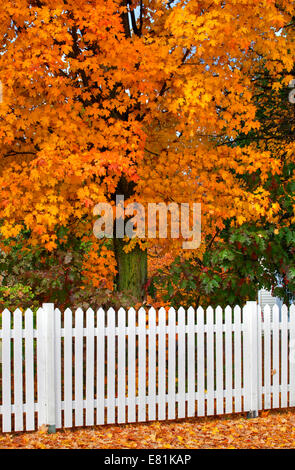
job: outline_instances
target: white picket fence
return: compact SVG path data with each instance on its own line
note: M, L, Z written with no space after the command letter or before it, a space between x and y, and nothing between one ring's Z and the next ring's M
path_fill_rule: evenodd
M1 331L2 352L0 412L3 432L33 430L44 424L49 425L51 430L76 426L91 426L96 424L138 422L243 412L257 413L260 409L295 407L295 306L271 309L267 306L262 313L256 302L248 302L244 307L207 309L170 310L140 309L98 311L77 309L73 314L68 308L63 314L51 304L45 304L37 311L36 326L33 312L16 310L12 315L8 310L3 311Z

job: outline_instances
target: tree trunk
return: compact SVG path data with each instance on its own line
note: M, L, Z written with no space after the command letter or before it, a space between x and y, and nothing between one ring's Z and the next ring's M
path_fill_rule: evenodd
M114 248L118 271L117 280L117 285L118 291L130 294L138 300L139 302L143 300L146 294L144 287L147 281L147 252L140 249L138 245L130 252L126 253L123 249L125 242L119 238L114 238Z

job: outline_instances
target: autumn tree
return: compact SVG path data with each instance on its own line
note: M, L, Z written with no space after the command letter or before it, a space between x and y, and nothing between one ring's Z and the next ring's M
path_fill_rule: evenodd
M245 135L259 126L252 97L254 85L251 79L262 54L265 69L275 76L292 70L294 55L293 29L288 27L294 14L294 2L267 0L212 1L181 0L177 2L160 0L8 0L1 4L0 47L1 78L4 89L4 99L0 107L1 168L0 177L2 196L0 203L1 233L3 238L17 237L24 230L29 231L31 244L41 244L51 251L57 249L59 228L63 227L72 235L93 239L93 207L99 202L114 202L116 194L124 195L126 202L198 202L202 204L202 220L203 242L199 250L201 256L205 249L205 242L224 226L224 219L230 217L240 224L267 214L272 218L277 210L263 184L270 174L278 174L280 163L267 149L262 149L253 142L243 148L217 145L223 135L234 139L242 130ZM117 286L142 298L146 279L147 251L156 241L141 239L126 240L114 238L114 247L118 271ZM258 169L261 183L249 194L240 176L247 172L251 177ZM163 250L179 251L181 240L160 240Z

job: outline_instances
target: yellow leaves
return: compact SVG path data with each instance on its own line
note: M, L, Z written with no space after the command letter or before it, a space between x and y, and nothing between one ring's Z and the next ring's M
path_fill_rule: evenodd
M71 224L76 234L86 229L81 221L89 218L93 204L100 200L109 200L122 180L137 184L136 190L139 202L151 201L202 202L204 218L203 230L209 233L222 226L224 217L236 217L239 224L267 213L267 193L257 192L249 196L233 175L260 171L262 184L270 171L279 174L281 165L266 152L252 145L242 150L215 147L219 135L236 136L241 130L245 134L258 127L255 106L251 103L253 88L251 77L257 63L257 54L265 55L266 65L274 75L273 89L278 92L281 84L276 80L278 67L290 67L294 57L294 45L288 34L277 37L274 29L289 21L287 14L278 10L274 2L247 0L240 2L209 2L205 9L195 0L184 4L177 2L170 10L158 1L145 19L142 37L125 38L117 1L70 1L66 11L60 1L50 2L41 8L24 6L22 0L1 3L0 11L6 19L5 27L0 25L0 39L10 38L0 59L1 75L8 101L0 106L1 130L1 152L0 185L6 193L0 208L0 216L4 223L1 233L7 237L18 233L22 223L32 231L36 243L42 241L50 251L55 243L51 236L55 226ZM99 284L93 270L98 269L104 283L107 276L105 270L99 271L99 259L92 252L84 270ZM105 254L106 264L113 278L114 270L113 260ZM268 213L274 218L279 208L274 205ZM10 24L11 17L19 28L18 35ZM293 148L288 148L288 159L293 160ZM288 12L295 13L289 5L284 5ZM4 154L18 150L7 159ZM31 28L22 28L29 20ZM76 37L73 31L73 24L77 26Z

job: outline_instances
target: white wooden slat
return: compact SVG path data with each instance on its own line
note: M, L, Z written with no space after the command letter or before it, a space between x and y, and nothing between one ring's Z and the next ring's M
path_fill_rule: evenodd
M241 310L239 306L234 307L234 322L235 326L234 339L234 388L235 392L234 405L235 412L242 412L242 400L241 402L242 395L241 378L242 380L241 371L242 371L241 362L242 357L241 354Z
M97 312L97 376L96 378L97 382L97 404L96 421L97 425L104 424L105 420L105 313L103 309L99 308Z
M136 324L136 313L134 308L130 308L128 311L128 422L136 422L136 360L136 336L135 332Z
M55 369L55 394L56 404L55 408L56 414L56 428L62 428L61 403L61 373L61 367L62 363L61 354L61 312L57 307L54 311L55 317L55 362L56 360Z
M252 374L250 351L250 343L251 339L250 337L251 333L250 329L251 323L249 320L249 310L248 305L244 305L242 312L242 330L243 334L242 338L243 356L243 411L249 412L251 408L251 397L252 399L251 390L251 384Z
M126 403L125 399L126 395L126 313L124 309L120 308L118 312L118 423L126 423L126 418L125 416L126 412Z
M270 308L267 304L264 308L263 316L264 320L264 326L263 330L264 334L264 408L267 409L271 408L271 312Z
M186 415L186 399L185 394L186 376L185 372L186 368L185 339L186 339L185 332L185 312L184 308L179 308L177 313L178 331L178 345L177 362L178 374L177 378L178 392L178 418L184 418Z
M94 424L94 312L90 307L86 312L86 426Z
M288 407L288 309L286 305L283 305L281 311L281 407Z
M20 309L16 309L14 313L14 350L13 354L14 364L14 431L23 431L23 366L22 337L22 313Z
M195 396L195 383L196 379L195 374L195 310L191 307L187 310L188 320L188 328L187 349L188 365L187 370L188 378L187 376L188 390L188 414L187 412L188 417L195 417L195 403L196 399Z
M83 329L84 325L83 318L84 314L82 309L78 308L75 312L75 333L74 337L75 347L75 373L74 377L75 397L75 426L83 426L84 422L83 411L83 364Z
M289 364L290 384L290 391L289 406L293 407L294 405L295 407L295 306L293 303L290 307L289 311L290 319L290 332L289 355Z
M140 308L138 312L138 326L139 330L138 339L138 421L146 421L146 312L144 308Z
M164 308L160 308L158 313L159 319L159 326L158 349L158 398L159 402L158 407L158 420L166 420L166 330L165 332L166 324L166 312Z
M149 319L149 324L148 347L148 420L156 420L156 312L154 308L150 308L148 313Z
M25 385L26 419L26 430L31 431L35 429L34 397L34 352L33 317L33 313L29 308L25 312Z
M206 344L206 359L207 381L206 387L207 391L207 416L214 415L214 354L214 312L212 307L208 307L206 311L206 325L207 331L206 335L207 339Z
M11 314L6 308L2 313L2 432L11 432Z
M198 307L196 314L197 330L197 392L198 396L197 405L197 412L198 416L205 416L205 378L204 355L204 311L202 307Z
M259 304L257 307L257 313L258 315L257 322L258 340L257 338L258 345L258 349L257 351L258 355L257 359L258 373L258 410L260 410L264 407L262 406L263 396L262 375L263 371L262 366L263 360L262 362L263 357L262 344L262 312L261 307Z
M232 374L232 310L230 306L225 307L225 372L225 413L232 413L233 409L233 396L232 389L233 391Z
M115 312L113 308L110 308L107 312L107 423L110 424L115 422Z
M176 329L176 314L174 308L170 308L168 311L168 419L175 419L175 411L176 399L175 395L176 369L176 345L175 341Z
M64 313L64 427L72 427L73 423L72 416L73 405L72 388L73 384L72 375L72 366L73 368L72 359L72 351L73 333L72 312L68 307Z
M37 319L37 389L38 411L38 427L45 425L47 420L46 411L46 371L45 348L45 326L46 328L45 319L45 313L42 308L39 308L36 315Z
M223 326L223 314L222 310L220 306L218 306L215 311L216 319L216 414L223 414L224 410L223 395L223 334L222 330Z
M273 408L279 408L279 397L280 393L279 386L280 366L279 335L279 308L276 304L273 308L273 334L272 355L273 359L272 368L273 390Z

